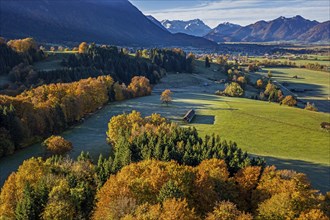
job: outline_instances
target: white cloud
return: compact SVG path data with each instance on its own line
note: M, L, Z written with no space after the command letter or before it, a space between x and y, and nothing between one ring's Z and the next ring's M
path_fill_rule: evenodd
M145 10L143 14L150 14L159 20L168 19L172 20L177 19L182 20L186 20L198 18L202 19L205 23L212 27L214 27L220 23L228 21L229 22L244 25L250 24L260 20L271 20L280 16L291 17L296 15L300 15L308 19L322 21L330 20L329 10L330 4L328 1L318 0L313 1L297 0L279 0L275 1L255 0L246 0L242 1L236 0L220 0L222 1L205 2L197 6L189 7L189 1L187 1L187 7L174 8L163 10Z

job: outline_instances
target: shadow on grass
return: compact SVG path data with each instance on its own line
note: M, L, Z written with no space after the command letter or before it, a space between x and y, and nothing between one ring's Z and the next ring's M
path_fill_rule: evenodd
M195 116L192 121L191 124L192 125L196 124L200 124L213 125L215 120L215 116L213 115L195 115Z
M313 187L314 188L321 191L323 193L330 191L330 166L318 164L313 163L299 160L284 159L266 156L261 156L266 159L267 165L274 165L279 169L288 169L307 174L308 179L310 180Z

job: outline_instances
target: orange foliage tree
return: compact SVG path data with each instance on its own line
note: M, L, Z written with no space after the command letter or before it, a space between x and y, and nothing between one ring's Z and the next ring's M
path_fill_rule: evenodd
M72 143L66 140L62 137L60 136L56 136L52 135L52 136L46 139L43 143L43 144L46 148L46 149L52 153L57 154L64 154L73 149L73 147Z
M88 48L88 44L86 42L82 42L82 44L81 42L78 48L78 52L81 53L86 53Z

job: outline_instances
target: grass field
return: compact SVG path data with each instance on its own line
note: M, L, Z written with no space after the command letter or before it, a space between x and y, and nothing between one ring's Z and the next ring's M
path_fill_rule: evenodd
M310 102L315 103L316 107L321 111L330 113L330 72L315 71L306 69L294 68L264 68L261 72L253 73L249 74L254 81L262 76L267 76L268 71L270 70L273 76L272 79L282 84L286 89L281 88L285 93L287 88L289 90L296 89L303 91L301 92L293 92L301 101L305 102ZM293 76L298 76L298 78L293 78Z
M206 69L203 67L203 63L197 63L196 74L169 74L154 88L154 92L160 93L164 89L171 89L175 92L175 96L173 104L167 108L162 107L162 114L172 119L177 119L184 115L188 109L193 108L197 110L197 116L192 123L203 135L215 133L226 139L236 141L242 149L254 154L283 158L300 160L330 165L330 133L325 131L320 128L320 123L324 121L330 122L330 113L313 112L297 108L282 106L276 103L271 103L249 99L239 98L221 97L213 95L216 90L223 89L223 85L210 82L208 86L203 86L204 81L201 79L218 78L226 77L217 72L213 72L216 66ZM326 99L329 93L330 87L330 73L296 68L283 68L281 69L265 69L264 72L256 74L267 74L268 70L271 70L275 79L280 82L289 82L289 86L307 86L317 89L304 96L308 95L312 98ZM158 97L147 97L146 103L150 102L157 106L159 102ZM157 112L160 110L149 105L148 112ZM293 75L298 75L298 79L292 79ZM329 100L322 100L329 104Z
M318 63L321 65L330 66L330 58L326 56L315 56L307 59L303 59L291 60L283 58L275 59L269 59L273 61L278 61L283 62L285 61L295 63L299 66L308 64L309 63ZM257 60L259 61L268 60L267 58L259 57L251 57L250 60Z
M270 70L273 76L273 78L280 82L285 82L292 86L290 87L301 88L309 88L314 89L314 93L309 95L316 96L320 96L318 97L324 96L326 99L329 95L330 85L330 73L328 72L317 71L305 69L295 68L264 68L262 72L265 77L269 70ZM293 76L298 76L298 78L293 78Z
M56 52L46 51L47 58L45 60L34 63L34 68L39 71L49 71L58 69L62 69L63 67L61 64L63 58L66 58L71 54L77 53L74 51L66 51Z
M134 108L146 115L153 112L157 112L172 120L177 121L181 123L181 117L185 114L187 110L192 108L196 110L197 115L190 125L195 126L199 131L203 135L215 133L227 140L235 140L244 151L254 154L307 161L317 163L330 165L330 157L329 153L330 139L330 133L321 130L320 123L324 121L330 122L329 114L313 112L295 108L280 106L277 104L247 99L237 98L219 97L211 94L193 93L182 92L175 94L173 103L167 107L159 104L159 95L147 97L141 100L141 106L136 104Z

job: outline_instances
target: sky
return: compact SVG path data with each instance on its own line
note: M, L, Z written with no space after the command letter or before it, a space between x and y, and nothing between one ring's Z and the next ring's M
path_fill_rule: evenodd
M189 20L199 18L212 28L223 22L228 22L243 25L254 23L259 20L272 20L281 16L288 17L293 17L298 15L311 20L316 20L320 22L330 20L330 1L326 0L193 0L182 0L178 1L174 0L130 0L133 5L134 5L146 15L151 15L160 20L168 19L171 20Z

